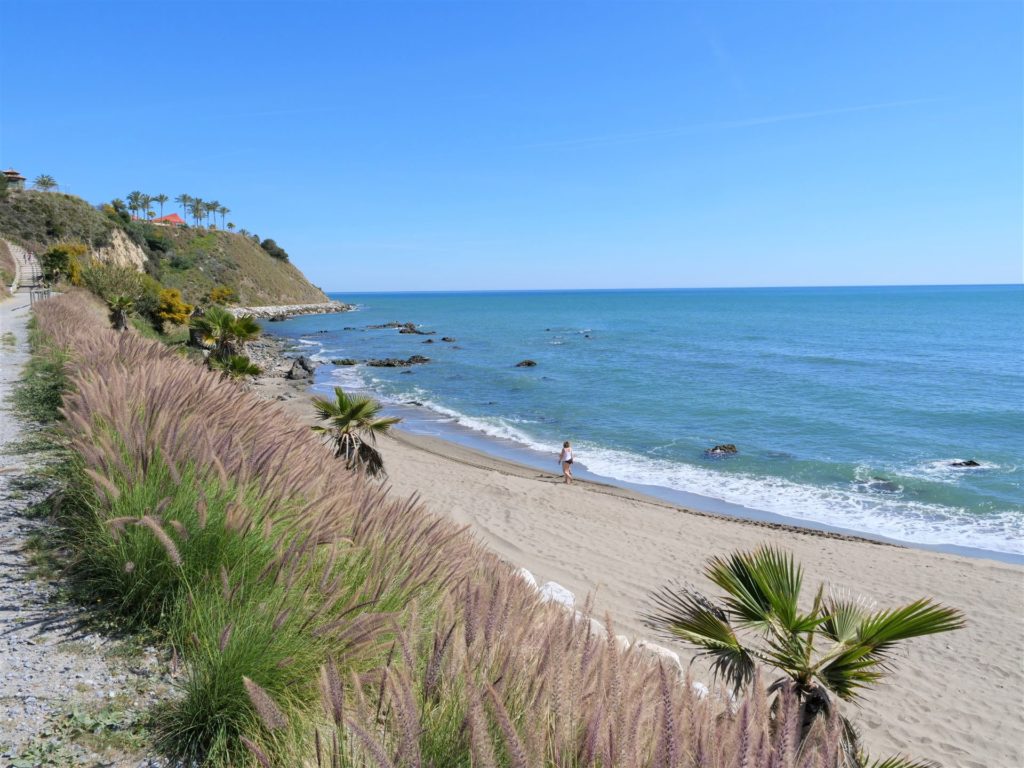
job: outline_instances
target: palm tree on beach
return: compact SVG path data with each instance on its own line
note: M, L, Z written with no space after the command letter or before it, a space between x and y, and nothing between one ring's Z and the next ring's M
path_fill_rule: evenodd
M225 361L239 353L240 347L260 334L261 328L250 314L237 317L223 308L215 305L206 310L204 315L192 318L191 327L198 331L200 338L207 344L213 345L211 356L221 361Z
M33 182L33 184L36 189L43 191L49 191L57 186L56 180L51 176L47 174L40 174Z
M789 554L764 546L752 552L742 552L709 560L703 573L727 594L717 602L688 587L665 586L653 593L654 611L645 615L645 624L698 647L712 662L713 671L738 691L755 678L758 663L773 667L782 674L769 689L769 693L791 685L800 704L801 733L805 737L819 716L828 717L835 704L833 697L849 702L858 701L864 689L880 680L891 670L897 645L906 639L956 630L966 625L962 612L922 598L905 606L878 611L862 600L817 590L810 612L801 612L802 569ZM844 718L847 759L851 766L866 765L866 758L860 751L856 729ZM891 768L913 765L908 762L883 763Z
M170 198L165 194L161 193L153 197L152 201L157 203L160 207L160 217L163 218L164 205Z
M339 387L334 387L334 400L317 397L313 401L319 419L328 422L327 426L312 426L313 430L326 436L335 444L335 457L345 459L347 469L362 469L372 476L385 475L382 456L375 446L377 436L385 434L402 419L395 417L380 417L382 405L372 398L363 396L349 396Z
M211 369L219 371L228 378L237 379L247 376L255 376L261 374L261 369L250 360L250 358L244 355L232 355L223 359L211 357L210 362Z

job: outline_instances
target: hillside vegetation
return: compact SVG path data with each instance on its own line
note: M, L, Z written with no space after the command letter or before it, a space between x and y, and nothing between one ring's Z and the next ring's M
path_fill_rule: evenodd
M220 286L232 289L241 305L274 305L324 302L328 300L321 290L310 284L298 269L279 254L275 256L263 248L255 236L201 227L166 227L132 219L124 209L109 205L98 208L75 196L60 193L29 190L0 195L0 235L40 254L57 243L81 242L90 248L89 259L96 261L141 264L147 273L165 286L180 289L185 300L192 303L203 303L213 288ZM114 235L119 230L128 237L124 238Z
M329 301L322 291L308 282L299 269L287 261L271 256L252 237L223 231L141 225L155 231L149 243L154 253L152 258L159 266L158 279L166 286L180 289L187 301L195 302L208 295L213 288L220 285L235 289L240 304L249 306L300 303L316 303Z
M110 244L112 232L117 225L113 220L81 198L62 193L28 190L17 192L12 192L0 197L0 234L35 252L40 252L53 243L65 241L80 241L94 248Z

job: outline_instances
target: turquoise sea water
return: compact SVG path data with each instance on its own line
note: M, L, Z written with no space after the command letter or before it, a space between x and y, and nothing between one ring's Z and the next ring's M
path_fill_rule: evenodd
M534 450L537 465L555 469L553 455L563 439L573 440L581 469L599 477L688 493L773 514L917 543L969 547L1004 553L1024 554L1024 286L376 294L331 294L359 306L354 313L297 318L268 326L320 359L428 356L432 362L406 369L322 366L315 387L370 390L399 410L414 428L446 436L469 435L498 452ZM411 322L437 335L419 336L365 327L390 321ZM707 458L703 451L718 443L736 443L740 454L726 459ZM982 463L977 469L957 469L949 464L968 458ZM538 363L533 369L514 366L526 357Z

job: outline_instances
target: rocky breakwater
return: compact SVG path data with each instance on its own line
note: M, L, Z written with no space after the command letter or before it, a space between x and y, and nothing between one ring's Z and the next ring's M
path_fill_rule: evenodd
M286 319L297 315L326 314L350 311L352 306L341 302L334 301L324 303L239 307L228 307L227 310L236 316L247 315L260 319L266 319L272 322Z

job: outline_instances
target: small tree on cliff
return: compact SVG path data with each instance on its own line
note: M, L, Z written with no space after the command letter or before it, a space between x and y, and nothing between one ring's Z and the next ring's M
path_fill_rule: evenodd
M42 269L44 279L49 283L54 283L62 278L66 279L74 285L80 285L82 272L80 259L88 252L88 248L85 244L78 242L70 242L68 243L60 243L49 248L40 258L40 265Z
M33 183L36 189L43 191L49 191L53 189L57 186L56 180L51 176L47 174L43 174L38 176L37 176Z

